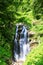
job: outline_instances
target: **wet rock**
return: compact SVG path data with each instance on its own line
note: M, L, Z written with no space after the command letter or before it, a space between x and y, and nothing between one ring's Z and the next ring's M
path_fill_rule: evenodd
M29 37L33 37L36 33L31 31L28 32Z

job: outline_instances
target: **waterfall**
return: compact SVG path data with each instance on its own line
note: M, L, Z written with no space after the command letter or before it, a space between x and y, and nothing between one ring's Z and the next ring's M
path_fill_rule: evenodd
M19 25L17 26L16 27L16 32L14 42L14 56L16 61L21 60L25 61L23 60L25 60L26 56L30 51L30 47L28 41L29 37L28 39L28 33L26 27L24 25ZM20 28L18 27L20 26Z

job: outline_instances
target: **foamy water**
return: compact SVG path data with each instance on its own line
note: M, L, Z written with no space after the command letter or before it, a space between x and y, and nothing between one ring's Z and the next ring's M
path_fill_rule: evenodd
M16 60L16 61L21 60L25 61L26 57L26 56L30 51L30 44L28 44L29 37L28 39L27 37L27 30L24 25L23 28L20 34L20 37L19 42L18 44L16 37L17 39L18 33L18 27L17 25L16 31L15 40L14 41L15 45L14 52L14 56ZM21 36L23 33L23 37ZM18 45L19 43L19 47L18 49Z

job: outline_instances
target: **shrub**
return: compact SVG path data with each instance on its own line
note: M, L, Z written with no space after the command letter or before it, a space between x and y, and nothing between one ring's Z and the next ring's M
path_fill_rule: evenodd
M43 43L40 43L42 44L38 44L40 45L36 47L38 48L35 48L31 51L29 55L27 55L27 58L23 65L43 65Z

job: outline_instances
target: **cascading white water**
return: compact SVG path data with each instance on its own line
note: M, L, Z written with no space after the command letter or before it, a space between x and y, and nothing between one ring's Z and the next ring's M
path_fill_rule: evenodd
M14 56L16 61L21 60L25 61L26 54L27 55L30 51L30 47L28 41L28 35L26 27L22 25L21 33L20 31L18 34L18 26L16 26L16 31L14 43Z

